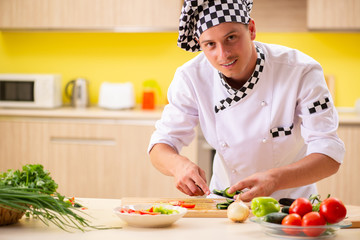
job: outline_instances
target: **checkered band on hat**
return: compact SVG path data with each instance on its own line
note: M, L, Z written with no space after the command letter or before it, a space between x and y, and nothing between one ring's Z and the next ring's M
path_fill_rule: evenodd
M330 99L328 97L324 97L326 98L317 101L313 103L309 106L308 107L309 113L311 114L324 110L328 108L330 108Z
M289 127L277 127L270 130L271 135L272 133L273 138L283 136L287 136L292 134L292 130L294 126L294 124L293 124Z
M209 28L210 28L224 22L237 22L245 24L248 24L250 20L250 14L254 0L185 0L180 17L179 28L178 46L190 52L196 52L201 50L200 46L195 38L199 38L202 33Z
M257 84L260 77L260 73L263 71L265 62L265 56L261 48L257 46L256 47L257 55L257 59L255 69L252 75L244 85L238 90L231 87L226 81L221 73L219 73L222 84L223 84L230 96L225 99L221 100L215 107L215 113L219 113L218 112L227 108L231 106L231 104L235 103L246 97L252 90L256 84Z

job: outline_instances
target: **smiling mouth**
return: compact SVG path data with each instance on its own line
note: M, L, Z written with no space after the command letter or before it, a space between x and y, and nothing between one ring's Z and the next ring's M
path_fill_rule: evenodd
M231 65L235 63L236 61L236 59L234 60L233 61L226 64L223 64L221 65L226 67Z

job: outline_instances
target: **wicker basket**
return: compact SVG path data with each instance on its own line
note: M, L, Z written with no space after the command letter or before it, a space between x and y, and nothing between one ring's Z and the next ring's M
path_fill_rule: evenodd
M0 226L4 225L8 225L13 224L17 222L21 219L25 212L20 210L12 209L5 208L0 206Z

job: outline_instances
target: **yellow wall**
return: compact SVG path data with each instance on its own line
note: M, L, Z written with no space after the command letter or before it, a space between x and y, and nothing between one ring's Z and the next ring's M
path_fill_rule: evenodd
M56 32L0 32L0 73L60 73L63 78L63 88L68 81L77 77L86 77L90 82L91 103L97 104L99 88L102 82L133 82L136 93L136 101L141 103L142 82L151 78L158 81L162 90L162 95L158 103L162 104L166 102L166 91L177 67L192 58L195 54L184 51L176 46L177 33L96 33ZM310 55L322 64L325 73L332 74L336 77L336 93L335 98L337 106L353 106L356 99L360 97L360 33L257 33L257 41L280 44L298 49ZM64 103L68 100L64 98Z

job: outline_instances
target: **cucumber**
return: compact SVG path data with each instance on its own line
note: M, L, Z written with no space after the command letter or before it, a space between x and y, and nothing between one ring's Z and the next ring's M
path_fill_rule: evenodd
M230 204L234 202L235 200L230 199L226 198L227 203L231 203Z
M232 193L233 194L228 193L228 191L230 187L229 187L225 189L224 192L224 196L226 197L233 198L235 196L236 192Z
M227 209L230 204L231 203L225 203L227 202L223 203L220 203L216 204L216 208L222 210L223 210Z
M224 195L224 191L223 190L219 190L215 189L214 188L213 193L217 195L222 196Z
M263 219L266 222L278 224L282 224L281 223L284 217L288 215L288 214L281 212L272 212L274 213L270 213L264 216Z
M281 212L289 214L289 208L291 207L287 206L283 206L285 207L282 207Z

